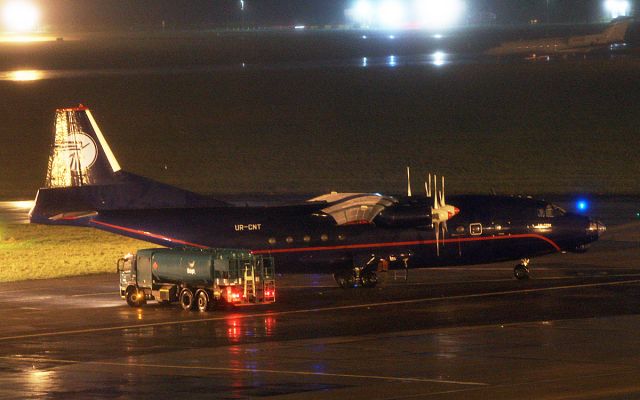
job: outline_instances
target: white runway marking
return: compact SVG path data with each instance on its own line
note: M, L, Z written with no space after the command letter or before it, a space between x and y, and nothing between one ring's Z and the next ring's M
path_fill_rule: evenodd
M183 370L194 370L224 372L258 373L288 375L330 377L378 380L408 382L436 383L462 385L475 386L488 386L487 383L472 382L425 378L367 375L315 372L267 369L217 367L197 366L172 365L162 364L105 362L95 361L82 361L28 357L0 357L2 360L17 362L40 363L54 363L72 365L80 364L87 365L143 368L154 370L158 369Z
M478 280L456 281L444 281L440 282L436 281L428 282L421 282L411 283L413 282L402 283L402 285L409 286L432 286L455 285L467 284L490 283L513 282L515 278L510 278L506 279L496 279ZM573 276L540 277L535 277L534 281L553 281L574 280L582 278L633 278L640 277L640 274L609 274L605 275L595 275Z
M625 280L627 281L608 282L574 285L557 286L551 287L492 292L464 295L415 299L341 306L274 312L241 315L233 315L232 319L245 319L269 317L343 310L364 309L387 306L414 304L445 301L491 297L509 295L547 292L576 289L640 284L640 280ZM129 325L62 331L48 332L2 337L0 341L46 337L96 333L123 330L148 328L153 327L183 325L227 320L231 317L227 315L218 317L164 322Z
M95 293L81 294L71 295L70 297L76 298L77 297L83 297L100 296L109 295L120 296L118 292L116 291L111 291L109 292Z
M311 289L315 288L322 289L327 289L336 288L339 286L335 285L313 285L309 284L311 285L290 285L292 286L287 285L283 285L279 286L280 288L287 289Z

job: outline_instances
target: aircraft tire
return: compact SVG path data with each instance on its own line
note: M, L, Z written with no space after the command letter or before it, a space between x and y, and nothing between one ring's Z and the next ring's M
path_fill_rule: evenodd
M518 264L514 269L514 277L518 280L528 280L530 277L530 272L529 268L522 264Z
M210 304L210 299L208 293L204 290L201 289L196 292L196 306L199 312L205 312L209 310Z
M373 272L367 272L369 273L364 273L362 276L362 286L365 288L373 288L377 285L378 281L377 273Z
M339 286L343 289L347 289L355 287L355 277L354 277L352 272L350 271L345 271L341 272L338 272L333 275L335 280Z
M138 288L134 286L129 286L126 290L125 298L127 303L131 307L141 307L145 302L144 294L143 296L139 291Z
M196 301L195 301L193 292L188 288L184 288L180 293L179 300L182 307L185 311L190 311L194 309L196 304Z

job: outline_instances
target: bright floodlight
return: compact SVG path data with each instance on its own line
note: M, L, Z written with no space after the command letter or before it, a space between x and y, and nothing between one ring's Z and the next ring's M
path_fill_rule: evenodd
M381 2L378 11L378 19L383 28L388 28L395 29L403 27L407 23L406 18L407 11L403 2L399 0L386 0Z
M607 0L604 2L604 6L611 18L617 18L623 16L628 16L630 12L631 8L631 3L627 0Z
M4 19L6 27L11 31L18 32L25 32L34 30L36 28L39 18L39 9L34 5L26 1L20 1L16 0L6 4L4 8Z
M352 17L356 22L363 26L369 26L372 24L374 16L374 9L369 0L359 0L354 6L351 11Z
M446 55L444 52L440 51L435 51L431 56L433 65L440 67L441 66L445 65L446 61Z
M452 27L459 23L464 13L466 7L463 0L415 0L415 6L420 26L427 29L440 29Z

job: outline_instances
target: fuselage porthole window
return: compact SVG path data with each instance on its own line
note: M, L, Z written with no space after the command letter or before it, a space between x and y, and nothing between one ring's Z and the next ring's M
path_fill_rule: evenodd
M320 238L322 239L320 240L324 242L328 241L329 238L327 234L322 234Z
M273 238L269 238L268 241L268 243L271 245L275 245L277 241L276 240L276 239L272 237Z

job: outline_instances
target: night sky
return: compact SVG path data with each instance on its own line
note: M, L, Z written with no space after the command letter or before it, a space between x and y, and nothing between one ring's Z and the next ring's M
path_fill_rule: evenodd
M43 25L56 29L129 29L158 27L164 19L168 28L181 29L211 27L237 26L242 19L239 9L239 0L45 0L36 0L44 10ZM340 24L345 22L344 10L352 4L354 0L246 0L245 23L249 25ZM476 0L467 2L470 13L492 12L496 14L497 22L506 24L524 22L532 18L543 18L546 13L546 0ZM601 0L550 0L551 16L553 22L590 22L598 19L601 15Z

